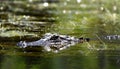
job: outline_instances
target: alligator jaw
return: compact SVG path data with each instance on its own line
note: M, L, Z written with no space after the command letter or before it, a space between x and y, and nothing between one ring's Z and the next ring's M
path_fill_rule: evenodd
M51 52L51 48L48 46L44 46L44 50L49 52L50 50Z

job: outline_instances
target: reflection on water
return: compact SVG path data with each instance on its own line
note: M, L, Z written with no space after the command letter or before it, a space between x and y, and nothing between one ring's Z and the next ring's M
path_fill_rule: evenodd
M67 68L72 69L89 69L87 68L96 69L119 69L120 61L119 63L120 59L119 59L120 57L110 56L106 56L103 54L98 54L100 55L95 57L93 56L83 56L79 55L75 56L65 56L49 57L32 57L28 56L30 57L24 56L3 56L0 58L0 62L1 60L2 62L0 65L1 69L9 69L7 68L12 69L48 69L46 68L53 69L64 69L62 68L69 69Z
M25 1L1 1L0 6L0 69L64 69L89 69L87 68L96 69L119 69L120 67L120 42L119 44L120 39L114 40L105 39L103 36L112 35L120 35L119 26L120 28L120 19L119 21L120 13L120 9L118 8L120 5L118 0L110 0L112 1L106 0L39 0L41 1L35 0L27 0ZM91 41L75 45L65 50L63 50L57 53L47 52L43 52L41 48L42 47L37 47L31 48L21 49L16 46L17 41L34 41L40 39L45 32L50 32L64 34L77 37L87 37L91 38Z

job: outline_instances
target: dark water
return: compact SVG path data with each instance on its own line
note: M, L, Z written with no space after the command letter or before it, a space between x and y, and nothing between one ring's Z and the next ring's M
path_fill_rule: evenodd
M79 55L73 56L64 56L48 57L39 57L23 56L7 56L1 55L1 58L0 59L2 63L0 64L0 68L3 69L9 69L7 68L12 69L47 69L45 68L54 69L69 69L67 68L72 69L89 69L87 68L96 69L119 69L120 65L120 59L119 59L120 57L114 56L106 56L102 54L103 55L95 56L83 56Z
M106 0L54 0L42 0L38 1L38 0L33 1L27 0L29 1L0 1L0 69L119 69L120 67L120 39L114 40L112 40L101 38L101 36L112 35L120 35L119 27L120 27L119 19L120 15L120 10L118 7L120 6L119 1L115 0L110 0L112 1ZM20 49L20 48L16 46L16 43L22 40L25 41L34 41L39 39L47 32L57 33L64 34L77 37L88 37L92 40L90 42L86 42L78 44L67 49L61 51L57 53L49 52L43 52L41 47L31 47L23 49Z

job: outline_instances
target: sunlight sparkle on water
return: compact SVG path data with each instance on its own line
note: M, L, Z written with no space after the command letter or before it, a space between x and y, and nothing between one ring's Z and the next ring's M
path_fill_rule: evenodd
M113 10L116 11L117 10L117 6L113 6Z
M114 21L118 18L117 17L116 13L108 13L107 16L109 19L110 20Z
M77 3L79 3L83 0L77 0Z
M66 10L63 10L64 15L66 12Z
M31 17L29 16L23 15L23 18L27 19Z
M67 2L64 2L65 7L67 4Z
M47 7L48 6L50 5L46 2L42 4L44 5L43 6Z
M77 10L75 13L76 15L80 13L78 12Z
M0 6L0 10L3 10L5 8L1 7Z
M66 1L71 1L69 0L68 0Z
M88 6L85 4L81 4L80 7L85 8Z
M116 20L117 16L116 17L116 13L113 13L113 20Z
M93 2L97 0L92 0Z
M33 2L33 0L29 0L29 2Z
M104 8L105 7L100 7L100 11L101 9L103 12Z

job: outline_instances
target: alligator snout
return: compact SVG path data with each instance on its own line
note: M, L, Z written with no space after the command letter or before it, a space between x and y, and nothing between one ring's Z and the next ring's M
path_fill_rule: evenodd
M19 48L23 48L27 47L27 45L25 41L21 41L17 43L17 46L21 47Z
M65 49L71 46L73 46L77 43L82 43L87 41L87 43L90 39L89 38L85 38L81 37L82 38L76 38L73 36L61 35L54 33L55 34L49 33L47 33L43 36L44 37L36 41L29 42L21 41L17 43L17 47L18 46L21 48L25 48L29 46L39 46L43 47L45 51L57 51Z

